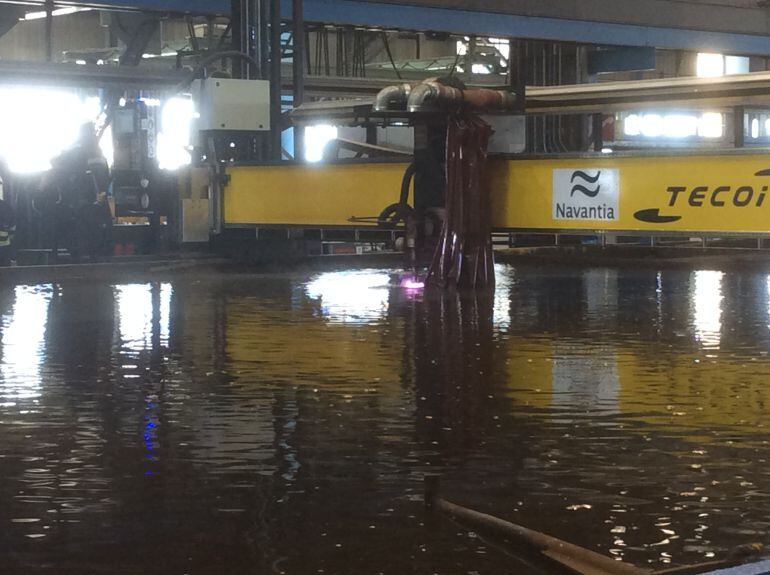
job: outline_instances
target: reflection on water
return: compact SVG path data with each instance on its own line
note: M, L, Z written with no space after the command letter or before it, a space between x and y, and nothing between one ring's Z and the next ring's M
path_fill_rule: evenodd
M389 274L368 270L359 271L322 273L307 283L305 290L308 297L317 300L321 307L321 313L333 322L368 323L380 319L387 313L390 278Z
M147 285L127 285L116 287L117 297L118 315L121 339L128 348L138 351L145 349L151 343L152 300L151 287Z
M723 272L704 270L694 273L694 288L692 297L693 307L693 320L695 328L696 339L706 348L719 348L721 335L722 295L722 288Z
M169 341L170 333L171 303L172 293L172 289L171 285L167 283L163 283L160 287L159 300L159 309L160 335L161 345L168 345Z
M553 406L571 411L581 408L593 411L618 411L620 396L620 378L616 353L610 346L605 347L597 346L586 353L584 345L579 342L566 341L556 343L553 347L554 358L552 362L552 384L551 393Z
M293 275L184 278L168 283L109 285L74 283L0 290L0 572L101 572L121 566L126 572L265 573L499 573L508 559L465 530L426 515L419 500L423 474L441 472L450 498L629 561L657 567L722 557L735 545L765 539L770 501L770 436L765 410L770 401L770 276L745 272L498 266L495 294L446 294L402 288L396 271L370 270Z
M51 286L30 287L22 286L14 289L14 301L11 313L3 315L1 336L2 352L0 366L0 402L11 402L15 399L29 399L38 397L40 392L40 375L41 353L45 335L48 309L51 296Z
M515 278L515 273L513 269L496 263L495 267L496 287L494 293L493 316L493 323L499 329L504 330L510 328L511 316L510 308L511 306L511 292Z
M169 284L165 283L161 285L137 284L122 285L115 287L118 318L121 340L127 349L137 352L144 350L152 345L153 329L153 321L158 322L158 335L162 345L168 344L170 319L172 288Z

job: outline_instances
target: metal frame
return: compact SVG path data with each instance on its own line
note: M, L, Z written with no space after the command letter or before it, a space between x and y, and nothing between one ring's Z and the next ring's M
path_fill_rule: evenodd
M533 17L493 12L396 4L392 3L346 0L304 0L305 21L343 24L357 26L458 33L483 36L528 38L623 46L642 46L689 50L706 50L735 54L770 55L770 37L757 35L679 29L674 27L656 27L542 17ZM126 9L208 15L225 15L230 13L230 0L94 0L90 1L62 1L61 5L74 5L114 9ZM281 0L283 13L290 15L292 0ZM44 0L31 0L27 2L8 2L40 6L44 4Z

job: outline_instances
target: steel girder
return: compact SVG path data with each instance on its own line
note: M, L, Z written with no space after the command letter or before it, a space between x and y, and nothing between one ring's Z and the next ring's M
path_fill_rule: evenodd
M370 27L445 32L491 36L539 39L609 45L648 46L673 49L704 50L736 54L770 55L770 35L713 32L666 27L657 27L545 17L536 17L485 11L410 5L397 5L385 2L342 0L304 0L305 21L321 22ZM130 9L206 15L229 15L231 0L103 0L69 1L63 0L56 3L119 9ZM291 0L282 0L282 14L291 15ZM30 0L23 3L42 6L43 0Z

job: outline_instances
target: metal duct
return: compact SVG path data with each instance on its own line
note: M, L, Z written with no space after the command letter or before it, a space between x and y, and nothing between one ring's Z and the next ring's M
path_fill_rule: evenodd
M390 110L405 110L407 106L407 102L412 89L410 84L404 83L404 84L389 86L383 89L377 94L373 107L374 111L380 112Z
M516 95L506 91L486 89L467 89L463 90L434 81L426 81L411 90L407 103L408 112L417 112L433 110L448 105L464 106L476 110L483 110L514 111L516 107Z
M461 104L463 100L462 94L462 90L441 84L435 81L425 81L412 90L407 103L407 108L409 112L417 112L435 109L441 105L450 103Z
M463 96L465 103L474 109L487 110L514 111L516 109L517 101L515 93L499 90L485 89L468 89L463 91Z

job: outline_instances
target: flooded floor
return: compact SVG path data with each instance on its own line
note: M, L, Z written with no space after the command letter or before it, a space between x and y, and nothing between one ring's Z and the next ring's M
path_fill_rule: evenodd
M426 512L422 504L422 476L440 472L447 498L642 566L663 567L724 557L735 545L764 540L770 524L770 276L761 272L497 266L498 287L494 297L446 297L404 289L384 270L253 276L225 275L120 285L85 282L0 288L0 573L101 573L474 574L528 572L469 531Z

